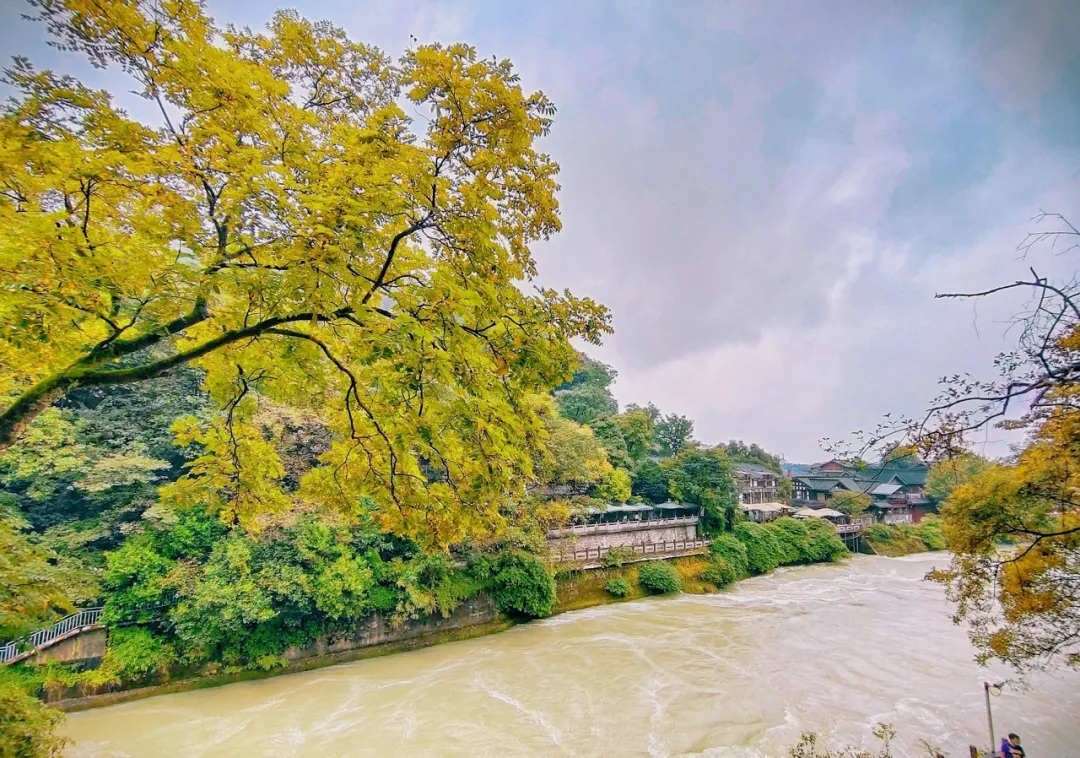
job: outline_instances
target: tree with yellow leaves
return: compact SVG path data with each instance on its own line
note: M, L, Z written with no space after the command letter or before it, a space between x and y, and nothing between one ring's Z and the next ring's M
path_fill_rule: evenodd
M106 93L18 58L5 74L17 94L0 119L0 394L0 449L13 444L37 415L73 388L149 381L187 363L207 371L206 387L224 410L214 427L182 422L176 432L206 450L186 477L162 493L167 504L212 504L239 524L284 507L282 461L253 423L260 397L317 412L334 432L321 466L305 474L295 497L348 513L369 501L381 527L436 546L499 528L498 502L527 477L544 428L526 398L567 380L574 359L571 337L596 342L610 328L607 310L589 300L545 289L525 290L537 270L529 245L558 231L557 164L535 145L550 129L555 108L542 93L524 93L510 64L481 58L466 45L414 47L396 61L325 22L311 23L293 12L278 12L265 33L216 24L195 0L31 0L58 47L85 55L98 67L118 67L160 115L157 125L132 120Z
M985 381L962 375L942 379L944 390L923 417L887 422L860 440L860 456L873 447L916 452L936 462L927 481L928 493L945 498L941 508L942 531L953 557L949 568L933 572L930 577L943 584L955 608L954 621L967 624L980 661L1001 660L1021 669L1059 664L1080 667L1080 283L1075 276L1065 281L1052 281L1031 268L1029 277L981 292L941 294L946 298L983 298L1002 291L1025 290L1032 293L1030 307L1014 319L1018 345L994 361L1000 376ZM1025 432L1027 442L1011 461L992 464L974 455L965 447L965 436L993 426ZM1080 231L1060 214L1041 214L1036 221L1045 224L1021 242L1020 251L1027 256L1045 242L1060 255L1077 250Z
M992 465L956 488L942 507L943 534L954 557L948 569L933 572L932 578L944 584L955 609L954 620L967 622L981 662L996 658L1020 668L1046 665L1062 659L1069 666L1080 667L1080 497L1080 413L1058 411L1040 425L1035 440L1022 452L1014 465ZM1001 550L998 542L1005 537L1018 543L1014 550Z

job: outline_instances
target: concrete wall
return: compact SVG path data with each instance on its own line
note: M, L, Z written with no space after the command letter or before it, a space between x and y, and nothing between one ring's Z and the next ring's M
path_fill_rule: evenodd
M680 543L697 539L697 527L696 520L692 522L669 522L651 526L639 525L619 530L602 529L570 535L556 537L548 539L550 551L557 556L572 557L576 551L587 550L606 549L614 547L632 547L638 545L672 543Z
M48 661L98 663L104 657L107 640L107 631L103 628L96 628L76 634L34 654L26 659L27 664L44 663Z
M341 652L389 642L395 642L442 631L496 621L498 614L495 602L489 595L481 594L465 602L447 617L439 615L409 621L399 626L394 626L389 618L377 613L358 624L352 634L334 639L321 639L306 648L289 648L284 657L289 660L298 660L314 656Z

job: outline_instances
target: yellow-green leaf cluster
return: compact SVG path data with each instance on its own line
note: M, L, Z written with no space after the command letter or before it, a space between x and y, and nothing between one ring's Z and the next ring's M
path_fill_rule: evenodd
M530 285L537 268L529 246L559 230L557 164L536 145L551 127L554 107L543 94L524 91L509 61L489 61L468 45L425 45L408 50L396 61L329 24L280 11L264 32L216 24L199 3L176 0L32 0L58 45L127 74L130 88L158 112L153 124L135 121L106 93L19 59L6 73L16 96L0 118L0 389L8 398L0 414L0 448L12 444L35 416L70 389L149 380L185 362L207 370L206 386L230 418L207 429L180 431L207 451L165 495L174 504L210 506L246 524L259 512L284 508L280 459L249 423L228 411L243 398L259 398L315 412L333 432L334 443L299 487L304 501L353 513L364 500L381 526L435 546L499 528L498 503L528 480L544 430L526 398L565 381L575 358L571 337L595 342L610 328L607 310L590 300Z

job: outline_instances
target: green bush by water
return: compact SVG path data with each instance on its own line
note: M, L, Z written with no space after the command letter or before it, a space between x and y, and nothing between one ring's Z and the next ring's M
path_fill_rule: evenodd
M710 545L710 551L712 555L723 560L733 571L738 579L749 575L749 560L746 546L732 534L723 534L714 538Z
M700 575L701 579L714 585L718 588L722 588L734 582L739 578L732 566L723 558L718 556L713 556L707 568Z
M754 574L761 574L769 572L782 564L785 553L777 537L776 530L767 525L745 522L736 525L733 532L737 539L744 544L747 550L749 571Z
M638 571L638 578L640 586L646 591L652 594L665 594L679 592L682 585L681 578L677 570L672 566L663 562L651 562L641 565Z
M500 610L505 613L535 618L547 617L552 613L556 600L556 586L553 576L541 562L533 556L525 553L511 553L503 556L499 561L498 568L492 581L492 593Z
M823 519L810 519L799 521L785 516L767 525L748 522L737 524L733 531L734 538L745 547L748 573L763 574L779 566L831 561L844 557L849 553L836 533L833 524ZM720 548L714 544L713 553L723 557L736 568L728 555L737 555L738 551L726 541Z
M629 583L624 578L615 578L607 582L604 589L610 594L616 597L623 598L627 596L631 593L632 589Z
M940 519L933 515L927 515L917 524L875 524L866 531L865 538L874 547L877 552L889 556L897 556L926 551L945 550L947 546L942 532Z

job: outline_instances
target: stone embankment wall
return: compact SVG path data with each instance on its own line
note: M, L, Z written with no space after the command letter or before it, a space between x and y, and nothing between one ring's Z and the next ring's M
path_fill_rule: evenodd
M27 664L43 664L50 661L63 662L80 662L90 667L96 666L101 660L105 654L107 639L107 632L105 628L96 628L73 635L37 652L25 659Z
M401 641L453 629L493 622L498 619L498 612L494 600L486 594L481 594L465 602L446 617L439 615L417 619L395 626L389 618L377 613L359 623L352 634L335 639L321 639L312 645L304 648L290 648L283 657L291 661L312 657L338 653L386 643Z
M301 671L338 662L364 658L497 631L510 626L510 622L501 619L494 600L489 595L481 594L465 602L447 617L439 615L414 619L395 626L388 617L377 614L360 621L351 634L329 639L321 639L306 648L290 648L283 656L290 662L286 667L264 672L248 670L233 674L218 672L219 666L171 671L169 677L161 676L138 682L122 682L99 686L60 687L41 693L44 700L63 710L78 710L117 703L149 696L229 683L294 671ZM70 656L61 659L94 667L104 653L107 636L105 629L87 632L58 644L51 651L68 644ZM80 648L87 657L79 658Z

